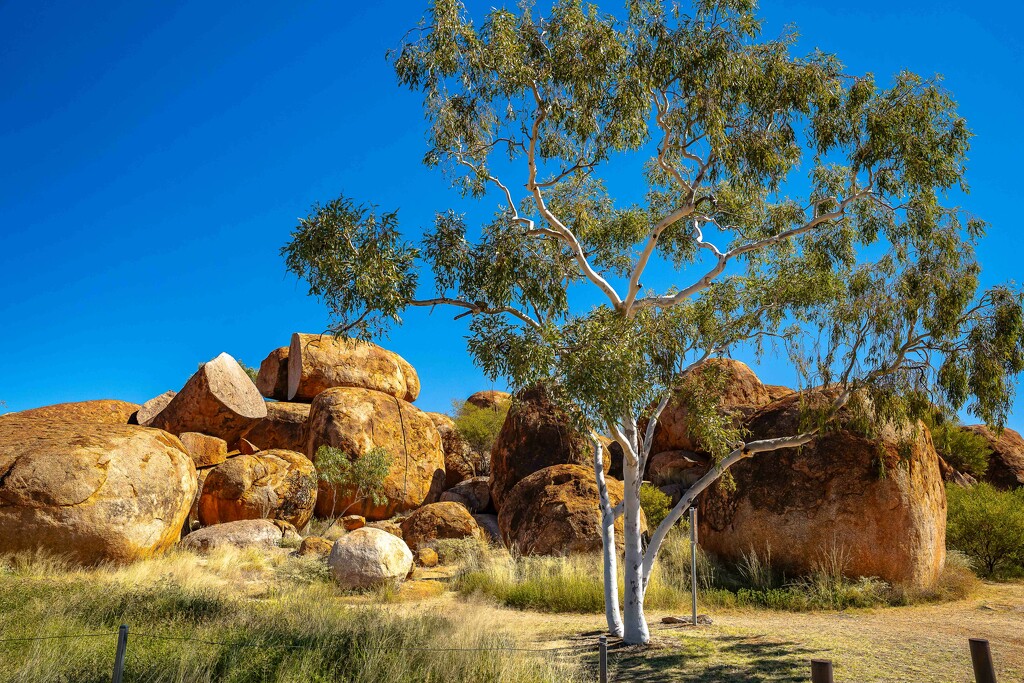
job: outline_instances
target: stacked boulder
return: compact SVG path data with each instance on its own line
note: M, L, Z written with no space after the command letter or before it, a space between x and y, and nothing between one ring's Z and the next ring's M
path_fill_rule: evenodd
M991 452L988 465L982 479L997 488L1009 490L1024 487L1024 438L1017 432L1008 428L1004 428L1001 433L997 434L984 425L965 426L966 430L983 437L986 441Z

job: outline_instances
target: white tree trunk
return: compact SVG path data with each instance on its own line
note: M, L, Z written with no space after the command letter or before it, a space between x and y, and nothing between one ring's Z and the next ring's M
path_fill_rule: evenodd
M639 494L642 475L639 471L639 463L635 458L630 462L624 462L624 535L625 549L624 568L625 590L624 617L624 641L629 644L646 644L650 638L643 607L646 584L643 573L643 553L641 533L641 516Z
M614 525L616 516L610 502L604 473L603 454L603 446L599 440L595 438L595 473L599 490L602 521L602 537L605 603L608 630L611 635L622 638L623 634L623 627L619 605L617 574L617 554Z

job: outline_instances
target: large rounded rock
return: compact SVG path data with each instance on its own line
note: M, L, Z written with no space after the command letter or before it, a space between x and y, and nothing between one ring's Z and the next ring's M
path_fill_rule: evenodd
M168 391L147 401L141 405L135 415L135 422L142 426L151 426L153 420L170 402L175 396L177 392L173 391Z
M286 542L298 542L301 538L293 526L283 520L250 519L223 523L197 530L187 535L180 544L183 547L201 552L205 552L220 547L231 546L242 548L270 549L279 547Z
M708 360L698 364L689 369L683 379L701 381L703 376L710 371L715 373L716 381L720 379L724 384L719 400L719 409L727 413L736 415L740 421L771 401L773 395L784 395L785 387L772 387L771 392L747 365L739 361L721 358ZM681 400L672 399L662 413L655 430L651 454L675 450L690 451L705 450L690 433L688 425L688 410ZM646 421L640 425L641 433L646 429Z
M461 435L453 419L446 415L429 411L427 414L434 423L441 437L444 454L446 478L444 486L446 490L461 482L480 475L485 463L485 458L479 453L473 450Z
M758 454L731 467L735 488L717 483L700 496L700 543L705 550L728 562L736 562L753 549L762 555L770 552L772 564L791 578L810 573L827 557L842 557L845 575L875 577L897 584L928 586L936 580L944 564L946 500L937 457L928 430L922 426L908 444L890 426L882 426L875 438L866 438L845 427L850 411L842 410L838 426L801 447ZM794 395L773 403L758 412L747 424L753 439L780 437L800 433L801 396ZM803 396L808 405L821 405L835 397L829 392L814 391Z
M573 553L599 552L602 548L601 523L598 486L592 469L576 465L555 465L538 471L521 480L509 493L499 511L498 522L503 540L507 546L527 555L565 555ZM622 500L624 491L622 483L612 478L606 478L610 502L614 506ZM616 540L621 546L623 522L621 516L616 522ZM642 520L642 526L646 530L646 522Z
M301 530L312 517L316 496L317 478L313 463L302 454L285 450L268 450L231 458L211 470L205 481L198 509L200 523L205 526L247 519L281 519Z
M440 539L454 539L475 538L483 540L483 536L474 518L464 506L455 502L439 502L419 508L402 521L401 526L403 539L413 551L432 546L434 542Z
M88 564L106 561L127 562L159 554L177 541L197 489L197 474L190 456L177 438L158 430L136 426L89 423L76 424L12 418L0 421L0 553L43 550Z
M282 449L303 452L306 447L306 424L311 405L303 403L269 402L266 405L267 415L244 434L245 439L260 449Z
M473 513L484 512L490 508L489 482L487 477L474 477L463 481L441 494L441 502L449 501L461 504Z
M376 448L382 448L392 457L392 464L383 486L384 505L377 505L371 500L356 501L348 492L322 483L317 500L316 514L325 517L339 515L346 511L359 514L371 520L387 519L396 513L414 509L425 503L436 501L442 491L445 475L441 438L431 419L423 412L401 399L376 391L352 388L332 388L319 394L312 405L307 426L307 446L305 451L316 463L316 452L321 445L336 447L355 459Z
M261 363L255 384L262 395L277 401L288 401L288 369L289 347L285 346L276 349L269 354Z
M593 462L593 446L590 439L572 426L569 416L552 399L549 389L543 386L536 386L521 391L510 409L492 449L490 484L491 498L499 511L507 495L520 480L544 468L561 464L586 465Z
M176 434L184 432L199 432L224 439L230 445L235 444L240 437L259 420L267 416L266 404L253 382L234 358L224 352L214 359L203 364L185 385L151 421L151 426Z
M410 402L417 398L420 390L419 378L412 366L399 355L369 342L325 335L295 333L292 337L288 357L288 401L310 401L326 389L337 387L349 387L369 389L385 393Z
M468 398L466 402L478 408L504 409L511 402L512 396L507 392L495 390L483 390L475 393Z
M197 468L212 467L224 462L228 456L227 443L222 439L195 432L185 432L179 435L179 439L191 456Z
M985 438L992 452L989 458L989 463L982 480L1002 489L1012 489L1024 486L1024 440L1018 432L1005 427L999 436L983 425L975 425L964 428Z
M347 534L336 541L328 558L328 563L335 580L340 587L347 590L370 588L390 583L397 584L409 574L413 565L413 554L403 540L385 531L370 527L363 527Z
M138 404L112 399L104 399L78 402L56 404L0 416L0 421L29 418L55 422L78 423L91 423L121 425L128 424L130 419L140 408Z

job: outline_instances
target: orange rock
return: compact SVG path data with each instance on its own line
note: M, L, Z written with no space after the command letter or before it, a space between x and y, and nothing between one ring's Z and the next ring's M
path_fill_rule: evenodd
M527 555L565 555L573 553L600 552L602 545L598 487L592 468L564 464L544 468L524 478L509 492L498 516L498 523L505 545ZM623 483L609 477L606 479L611 505L617 505L623 498ZM622 518L616 521L616 542L622 544ZM642 526L646 531L646 521L642 519Z
M417 398L420 388L418 376L412 366L399 355L368 342L331 336L295 333L292 337L288 358L288 401L310 401L323 391L336 387L349 387L369 389L382 392L410 402Z
M474 452L458 431L454 421L448 416L440 413L428 412L427 414L434 423L441 437L444 453L446 478L444 486L446 490L461 482L476 476L485 462L482 454Z
M267 417L259 421L245 433L244 438L262 449L282 449L303 452L306 447L306 434L305 427L311 405L302 403L267 402Z
M892 427L883 426L878 437L869 439L840 426L799 447L758 454L731 467L735 489L717 483L700 496L699 539L703 548L725 562L736 562L752 549L763 555L770 550L772 564L791 578L811 573L827 556L841 556L847 576L879 577L891 583L924 586L934 583L944 565L946 500L937 457L928 430L922 425L907 445ZM772 403L756 413L747 425L754 439L792 435L800 432L800 396L794 395ZM804 394L809 404L831 400L831 395L818 391ZM840 414L841 426L850 414L844 410Z
M239 453L242 455L252 455L259 452L261 449L246 438L240 438L237 444Z
M142 407L137 404L111 399L103 399L78 402L56 404L14 413L8 413L0 416L0 421L31 418L54 422L112 424L123 425L129 423L129 419Z
M282 450L270 450L232 458L212 469L206 479L199 503L199 520L205 526L249 519L274 519L286 521L300 530L304 527L313 514L317 483L314 465L303 454Z
M455 539L472 538L483 539L483 535L472 515L463 505L452 502L439 502L423 506L416 510L401 523L402 537L411 549L415 551L421 548L430 547L432 543L440 539Z
M168 391L147 401L140 407L135 415L135 421L142 426L150 426L153 420L170 402L178 392L172 391Z
M179 438L192 458L197 468L216 466L227 459L227 443L222 439L195 432L185 432L180 434Z
M288 401L288 365L289 347L285 346L274 350L261 363L255 385L263 396L279 401Z
M653 485L660 487L675 484L680 484L688 487L694 483L707 472L711 463L708 456L689 451L668 451L652 456L648 463L648 477Z
M439 559L437 552L432 548L420 548L416 554L416 560L418 565L425 567L433 567L437 566Z
M355 501L350 492L322 483L317 498L317 515L323 517L333 517L346 511L362 515L369 520L387 519L396 513L414 509L439 498L445 477L444 460L440 436L431 419L416 407L398 398L376 391L353 388L332 388L319 394L312 405L307 426L308 435L306 453L314 459L321 444L336 447L352 457L360 457L375 448L383 448L392 457L392 465L383 485L384 504L378 505L371 500Z
M989 465L981 479L998 488L1005 489L1013 489L1024 486L1024 440L1018 432L1005 427L998 437L984 425L975 425L964 428L969 431L981 435L988 441L988 445L992 452L989 458Z
M506 406L510 403L512 396L508 392L493 390L485 390L474 393L465 401L479 408L502 408Z
M341 520L343 527L346 531L352 531L366 526L366 519L359 515L345 515Z
M333 546L333 541L317 536L308 536L303 539L299 547L295 553L295 555L303 557L308 556L313 556L325 558L329 555Z

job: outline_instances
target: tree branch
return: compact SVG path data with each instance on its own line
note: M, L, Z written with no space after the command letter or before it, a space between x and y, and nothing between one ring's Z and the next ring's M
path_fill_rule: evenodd
M440 305L448 305L467 309L468 313L474 315L483 314L490 315L509 314L528 324L535 329L541 329L541 323L533 319L521 311L512 307L489 307L481 302L470 302L444 297L410 301L408 305L422 307Z

